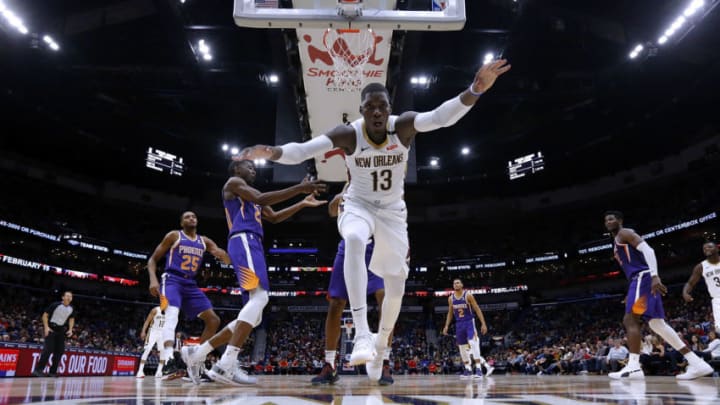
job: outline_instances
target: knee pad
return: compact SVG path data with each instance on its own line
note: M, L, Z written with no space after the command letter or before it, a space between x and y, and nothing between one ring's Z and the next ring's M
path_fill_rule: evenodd
M263 310L269 301L268 293L262 287L258 287L249 293L249 299L238 315L237 320L247 323L255 327L261 323Z
M169 341L174 342L175 338L175 330L179 320L179 308L174 306L169 306L165 311L165 323L163 328L162 335L163 340L159 346L164 347L165 342Z

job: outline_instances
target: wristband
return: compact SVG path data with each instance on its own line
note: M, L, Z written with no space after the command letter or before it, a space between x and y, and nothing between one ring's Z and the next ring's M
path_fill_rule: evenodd
M481 96L483 93L482 91L477 93L473 91L473 89L472 84L471 84L468 89L469 93L474 96L477 97Z

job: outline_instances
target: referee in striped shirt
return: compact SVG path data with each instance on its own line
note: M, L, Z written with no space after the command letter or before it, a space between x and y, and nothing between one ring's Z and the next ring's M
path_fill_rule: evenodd
M62 296L62 301L52 303L44 312L42 316L42 321L44 328L44 346L42 354L32 374L34 377L45 377L43 370L47 364L51 354L53 355L53 360L49 372L49 376L53 377L57 377L57 369L65 348L65 337L71 337L74 324L74 308L69 304L72 302L73 296L71 291L65 291Z

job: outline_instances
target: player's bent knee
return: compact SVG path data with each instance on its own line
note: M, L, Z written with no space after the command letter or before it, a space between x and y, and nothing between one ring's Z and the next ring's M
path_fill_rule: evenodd
M237 319L240 321L245 322L255 327L261 323L263 310L269 301L269 297L267 291L259 287L249 293L249 299L238 315Z

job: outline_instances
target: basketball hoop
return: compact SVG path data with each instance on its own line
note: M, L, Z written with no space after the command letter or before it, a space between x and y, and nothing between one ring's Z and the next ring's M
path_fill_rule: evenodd
M372 29L326 29L323 38L323 44L327 50L333 61L336 72L336 81L339 87L349 91L353 89L360 89L363 84L363 68L368 61L373 55L375 51L376 41L376 36Z

